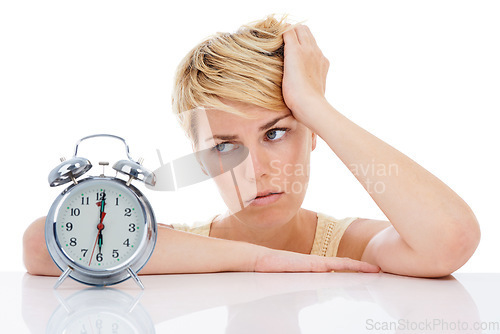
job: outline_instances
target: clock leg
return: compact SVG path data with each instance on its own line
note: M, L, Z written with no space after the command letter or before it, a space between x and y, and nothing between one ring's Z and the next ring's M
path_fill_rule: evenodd
M57 289L63 282L73 270L72 268L68 266L68 267L62 274L58 279L55 285L54 284L54 289Z
M144 290L144 286L136 273L129 267L128 266L127 270L130 275L141 289Z

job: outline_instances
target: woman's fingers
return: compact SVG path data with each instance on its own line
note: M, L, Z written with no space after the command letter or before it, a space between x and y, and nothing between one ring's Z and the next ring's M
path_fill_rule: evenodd
M285 251L272 250L268 250L257 258L254 270L258 272L319 272L342 271L350 271L374 273L381 271L378 266L365 262L355 260L348 258L325 257L314 255L309 255Z
M308 45L312 46L316 46L316 40L307 25L296 24L293 28L288 30L283 33L283 38L286 45L290 46L291 44L296 45L300 45L304 46Z
M285 45L290 46L299 44L299 42L295 28L291 28L283 33L283 38Z
M308 26L299 24L300 25L295 26L294 30L296 31L296 34L298 41L301 45L305 45L307 44L312 45L316 45L316 41L310 30Z
M336 262L333 265L334 269L332 270L339 271L349 271L370 272L380 272L380 268L377 266L366 262L354 260L349 258L330 258Z
M323 54L317 44L316 41L308 27L304 25L296 25L290 30L284 33L283 37L285 42L284 53L284 63L282 87L282 92L284 100L287 106L292 112L297 120L310 128L324 117L314 114L315 108L311 105L317 102L323 103L325 99L326 80L329 66L329 62Z

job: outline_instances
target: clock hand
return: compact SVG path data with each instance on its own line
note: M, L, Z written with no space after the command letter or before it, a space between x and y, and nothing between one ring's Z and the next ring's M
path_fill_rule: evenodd
M105 193L103 193L103 195L100 205L101 203L100 216L100 222L97 226L98 230L99 230L98 235L98 239L99 253L101 253L102 246L103 242L102 231L105 227L103 223L103 220L106 214L106 212L104 212L105 204Z
M98 242L99 234L98 234L95 241L91 255L89 262L89 266L90 266L93 258L93 253L94 255L95 248Z
M104 193L101 202L98 202L95 204L100 205L100 221L98 225L97 224L98 233L94 244L89 263L89 267L90 266L93 259L93 255L97 244L99 247L99 253L101 253L102 245L103 244L102 231L104 228L103 220L106 214L106 212L104 212L105 202L105 196Z
M98 241L99 253L102 253L101 249L102 247L103 240L102 235L102 231L103 230L99 231L98 237Z

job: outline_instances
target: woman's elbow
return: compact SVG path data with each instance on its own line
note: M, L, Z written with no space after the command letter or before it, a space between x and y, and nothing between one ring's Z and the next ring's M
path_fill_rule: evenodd
M45 217L41 217L33 222L26 230L23 236L23 261L26 268L27 272L33 275L40 275L55 276L60 274L60 271L52 260L46 246L45 239Z
M473 255L479 244L481 237L480 227L476 218L473 217L456 225L461 227L450 231L450 236L444 244L441 254L438 276L445 276L451 274L463 266Z

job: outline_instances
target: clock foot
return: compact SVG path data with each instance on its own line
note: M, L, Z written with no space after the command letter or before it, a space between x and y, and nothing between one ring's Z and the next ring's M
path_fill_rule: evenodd
M128 266L127 270L130 275L141 289L144 290L144 286L136 273L129 267Z
M68 266L68 267L62 274L58 279L55 285L54 284L54 289L57 289L63 282L73 270L72 268Z

